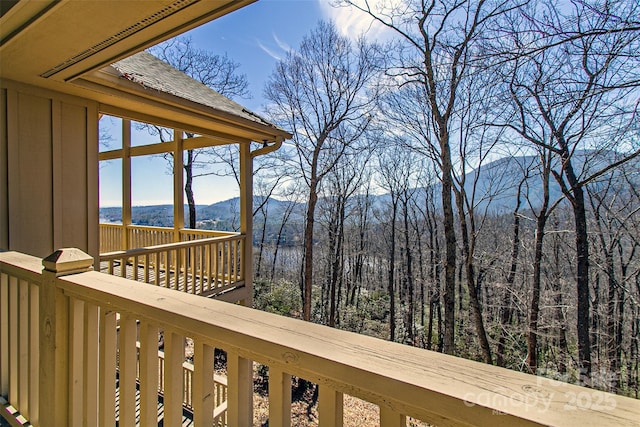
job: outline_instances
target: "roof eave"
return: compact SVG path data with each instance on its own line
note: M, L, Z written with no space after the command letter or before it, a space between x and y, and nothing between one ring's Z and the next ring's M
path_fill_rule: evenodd
M228 112L194 102L159 90L147 88L137 83L121 77L120 73L112 67L108 66L75 80L72 84L111 96L109 103L116 107L136 111L147 111L153 116L164 122L168 120L174 123L178 121L184 122L185 130L194 130L200 133L207 130L214 132L222 132L229 135L234 135L241 139L247 139L255 141L274 141L280 139L290 139L293 135L280 128L234 115Z

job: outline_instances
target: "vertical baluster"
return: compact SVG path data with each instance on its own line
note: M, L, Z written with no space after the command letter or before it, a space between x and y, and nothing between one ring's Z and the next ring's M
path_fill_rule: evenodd
M116 382L116 313L112 311L107 311L106 307L100 307L101 316L100 327L100 343L99 354L100 367L99 378L100 390L99 394L100 410L100 427L113 427L115 424L115 404Z
M69 337L69 373L70 377L69 382L69 405L70 403L69 417L70 425L81 425L83 416L84 396L83 390L84 388L84 359L83 355L84 339L84 302L72 297L69 300L69 327L68 331Z
M158 392L164 394L165 387L164 383L165 377L165 373L164 352L164 346L162 352L158 352L159 373L158 388Z
M150 279L149 264L150 256L147 252L144 256L144 282L146 283L150 283Z
M380 427L406 427L406 416L402 415L398 412L390 408L386 407L380 406Z
M184 361L184 337L165 329L164 337L165 341L165 379L164 402L164 425L169 426L174 426L181 425L182 419L183 381L182 365Z
M134 255L133 258L133 263L132 267L133 271L132 270L133 276L133 280L138 281L139 279L139 270L138 266L139 262L139 257L136 255Z
M214 410L214 420L217 426L227 426L227 412L226 403L228 398L227 393L227 377L216 375L214 373L215 389L215 400L216 402Z
M194 246L188 249L190 256L190 262L191 288L191 293L194 294L196 293L196 278L197 274L196 267L196 262L198 251L198 246Z
M29 327L30 331L29 336L30 343L29 344L29 370L31 374L29 384L29 409L30 407L29 421L34 425L39 425L39 388L40 380L38 376L39 368L39 335L40 331L39 326L39 285L34 283L30 283L29 297L30 301L30 322Z
M137 326L134 318L129 315L121 314L119 336L119 426L124 427L135 427L136 388L136 360L137 356L136 341Z
M18 398L19 376L18 378L19 366L19 331L18 327L19 323L19 308L18 285L17 277L9 276L9 385L8 402L17 402Z
M238 277L238 281L242 281L244 278L244 271L243 260L244 256L243 247L244 241L242 238L238 238L237 242L238 246L238 256L237 260L238 264L237 271Z
M98 350L99 346L99 311L97 305L85 302L84 352L85 356L83 368L85 377L83 392L85 399L83 418L83 425L86 427L96 426L98 424L99 396L98 390L99 354Z
M211 277L212 277L211 272L212 243L208 243L205 247L204 254L204 270L203 275L206 279L206 288L204 278L203 281L203 287L202 291L203 293L208 290L212 290Z
M9 395L9 324L10 320L9 315L9 309L10 305L9 296L9 279L7 274L0 273L0 395L5 396Z
M232 242L234 241L228 241L226 247L227 247L226 260L226 283L227 285L231 284L232 278Z
M216 287L220 286L220 265L221 247L222 245L218 242L216 242L214 249L213 257L214 265L213 267L214 271L214 287Z
M180 286L181 279L183 274L182 270L184 265L183 260L185 256L185 252L184 248L180 248L175 250L176 254L175 276L174 285L176 290L182 290ZM186 279L184 279L184 287L185 287L184 291L186 291L186 287L187 283Z
M235 281L234 272L235 261L236 249L236 240L231 238L228 242L228 246L229 248L227 264L228 264L228 272L227 270L228 278L228 285Z
M190 379L189 372L183 364L182 375L183 373L183 406L187 405L188 407L189 403L189 397Z
M212 290L218 286L218 278L217 273L218 275L217 259L219 251L219 243L215 242L212 246L211 251L211 261L212 263L211 268L211 272L210 276L212 281L210 287Z
M291 375L286 373L281 369L270 365L269 370L269 422L276 426L291 427Z
M220 246L221 246L220 259L220 277L221 285L223 286L227 284L226 281L226 254L228 250L228 242L222 242Z
M240 427L248 427L252 425L253 421L253 401L252 397L253 387L252 374L253 376L252 361L240 357L238 353L234 351L227 351L228 384L227 402L229 425Z
M164 268L165 274L165 280L164 287L166 288L170 288L170 276L172 260L172 255L171 257L172 251L170 250L166 250L165 253L165 270Z
M123 255L120 259L120 277L126 278L127 263L128 257L125 255Z
M160 284L160 273L162 261L162 252L157 252L153 254L152 253L153 264L152 268L154 269L154 284L157 286L161 285Z
M140 426L157 425L158 384L159 379L158 350L158 330L157 326L152 325L145 321L140 323Z
M318 385L319 389L319 396L318 394L319 401L318 405L319 425L321 427L329 426L338 427L342 427L343 423L343 394L330 388L330 387L322 385Z
M28 311L30 306L28 292L29 294L28 282L24 280L18 280L18 311L19 321L18 326L19 342L19 359L18 363L19 369L18 376L19 386L17 399L18 407L24 417L28 418L30 414L29 407L28 388L30 371L28 363L29 359L29 313Z
M234 281L239 281L240 279L240 270L241 258L241 254L240 249L241 251L240 240L238 239L234 239L234 244L235 250L233 258L234 267L233 270Z
M194 344L194 362L193 395L192 400L194 415L194 423L196 427L205 426L211 426L213 422L214 395L214 348L195 339Z

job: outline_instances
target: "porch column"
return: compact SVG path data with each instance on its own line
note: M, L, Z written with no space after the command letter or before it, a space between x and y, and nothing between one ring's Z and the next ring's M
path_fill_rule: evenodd
M245 235L243 251L243 266L245 286L247 290L245 299L241 301L242 305L252 307L253 289L253 250L252 246L253 206L253 175L252 158L250 150L250 143L239 143L240 179L240 232Z
M173 192L174 196L174 242L180 242L180 230L184 228L184 146L183 131L174 129L174 140L175 144L173 173L174 183L174 188Z
M129 244L129 238L128 229L132 222L132 211L131 206L132 202L131 191L132 182L131 177L131 156L130 152L131 146L131 121L127 119L122 119L122 226L122 245L121 250L126 250L130 249Z

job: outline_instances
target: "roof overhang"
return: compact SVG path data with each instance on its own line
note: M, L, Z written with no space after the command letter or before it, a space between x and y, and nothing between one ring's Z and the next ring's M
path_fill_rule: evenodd
M0 56L2 63L0 77L43 86L45 80L70 81L89 72L106 66L134 53L196 27L253 2L257 0L133 0L106 1L102 0L38 0L11 0L0 9Z
M223 141L233 142L256 141L275 141L292 138L289 133L272 125L242 118L227 112L196 103L168 93L146 88L120 76L118 72L111 67L106 67L74 81L73 86L94 92L94 96L100 103L101 112L188 131L217 138Z
M291 136L281 129L236 117L217 110L157 91L150 91L117 76L109 65L142 50L252 3L258 0L123 0L115 1L93 0L0 0L0 79L44 88L98 102L103 112L187 130L207 135L259 141L285 139Z

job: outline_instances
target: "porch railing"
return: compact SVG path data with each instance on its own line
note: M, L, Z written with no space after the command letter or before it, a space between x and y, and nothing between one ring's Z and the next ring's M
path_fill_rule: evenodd
M252 426L252 383L253 361L269 366L269 425L289 426L291 422L291 374L319 384L319 426L342 426L343 394L349 394L373 403L380 408L380 426L405 426L407 415L437 425L528 425L635 426L640 418L640 401L484 364L304 322L159 287L145 287L126 279L88 271L94 260L74 250L62 250L45 259L42 273L36 258L16 253L0 253L0 393L7 402L1 413L8 419L20 414L37 426L77 425L115 426L116 353L119 357L117 382L119 389L119 426L134 426L138 389L140 425L156 425L159 375L158 332L164 330L164 425L180 425L185 397L184 338L190 335L195 346L191 401L195 426L214 424L214 349L219 348L227 352L227 426Z
M226 414L227 401L227 380L226 376L213 373L214 395L214 426L227 426ZM193 400L194 370L194 365L186 360L182 365L183 377L183 407L188 410L193 410L194 404ZM158 383L158 394L163 395L165 390L164 361L164 351L158 350L158 364L159 368ZM140 374L140 342L136 342L137 352L137 377L139 382Z
M239 233L210 230L181 229L177 231L177 237L175 230L171 228L134 225L129 225L125 226L121 224L111 223L100 223L100 253L106 253L159 245L199 239L236 236Z
M174 230L151 227L128 226L127 230L130 235L129 244L132 249L101 253L100 258L101 271L113 275L198 295L208 296L221 293L244 285L243 250L245 236L238 233L234 233L184 229L179 231L181 241L174 243ZM119 247L117 236L124 229L122 225L101 224L101 247Z

